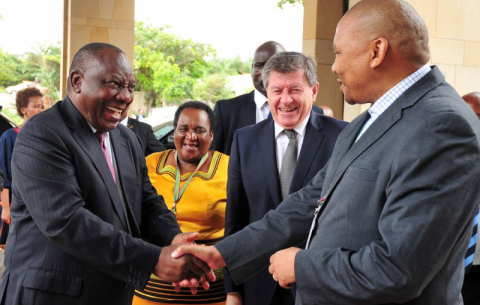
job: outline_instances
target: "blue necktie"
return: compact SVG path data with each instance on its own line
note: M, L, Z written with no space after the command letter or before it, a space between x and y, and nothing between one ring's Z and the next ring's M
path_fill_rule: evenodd
M474 218L473 227L472 237L471 237L467 251L465 257L465 269L467 269L473 265L473 260L474 260L476 244L478 227L478 219L479 213L477 210L477 213Z

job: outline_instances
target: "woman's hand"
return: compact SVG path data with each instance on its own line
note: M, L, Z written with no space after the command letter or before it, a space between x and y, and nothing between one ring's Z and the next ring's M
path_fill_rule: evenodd
M9 225L11 224L11 220L10 209L9 203L5 204L2 207L1 217L2 221L3 222Z
M9 192L10 190L6 188L4 188L1 193L2 209L1 216L2 222L7 223L9 226L11 223L10 207Z

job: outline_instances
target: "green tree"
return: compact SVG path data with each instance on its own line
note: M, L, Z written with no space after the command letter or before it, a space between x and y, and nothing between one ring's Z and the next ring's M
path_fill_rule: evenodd
M23 62L19 56L9 54L5 52L0 47L0 87L5 87L18 84L22 81L23 75L22 71L23 67Z
M207 58L212 57L215 52L211 46L204 44L196 43L189 39L183 39L178 36L165 31L166 28L156 28L141 22L136 22L135 31L134 61L135 73L137 80L138 89L146 91L147 108L169 102L179 103L192 97L193 86L198 78L202 78L210 67Z
M61 53L60 42L56 44L44 45L39 45L31 52L26 53L26 58L24 68L24 75L33 76L28 78L30 79L34 78L39 80L42 87L48 88L46 95L53 99L55 101L59 99L60 77L60 71Z
M196 83L194 87L194 95L195 99L200 100L211 103L215 103L217 101L221 99L228 99L234 97L234 92L228 89L228 79L226 75L218 74L213 74L207 76Z

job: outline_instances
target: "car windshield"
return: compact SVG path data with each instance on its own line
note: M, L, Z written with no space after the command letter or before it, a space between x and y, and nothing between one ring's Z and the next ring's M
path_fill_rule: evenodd
M173 121L169 121L171 122L167 122L154 127L153 129L155 137L158 139L160 139L173 130Z

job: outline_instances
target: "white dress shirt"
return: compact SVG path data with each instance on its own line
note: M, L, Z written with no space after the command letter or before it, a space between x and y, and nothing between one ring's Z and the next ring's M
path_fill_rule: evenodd
M265 96L257 90L255 88L254 93L254 101L256 105L256 123L258 123L266 119L268 116L270 112L268 101L267 97Z
M274 127L276 147L277 167L278 172L280 173L281 168L284 155L289 142L289 140L285 133L283 133L284 128L279 125L274 121ZM294 130L296 131L297 155L297 161L300 154L302 146L306 131L306 126L310 117L310 113Z
M429 72L432 68L427 63L419 69L414 72L396 85L388 91L375 102L372 105L368 110L371 117L365 124L361 131L357 137L357 141L382 113L395 102L398 97L415 83Z

